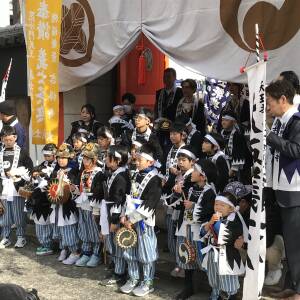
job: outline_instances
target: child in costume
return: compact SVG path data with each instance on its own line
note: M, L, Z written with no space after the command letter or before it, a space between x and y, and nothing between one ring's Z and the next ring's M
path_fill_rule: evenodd
M153 291L153 282L155 270L155 262L158 258L157 245L157 241L154 229L155 223L155 211L161 196L161 180L156 169L155 170L154 164L156 157L156 153L155 149L151 144L147 143L141 147L140 151L137 158L137 164L138 172L132 181L130 194L127 198L126 203L125 215L120 219L126 228L133 228L137 234L137 243L134 247L124 250L124 257L128 265L129 280L120 289L122 293L128 294L132 292L136 296L142 297Z
M243 134L240 130L237 124L237 119L236 114L230 111L226 111L222 116L222 128L221 134L225 141L225 153L227 157L230 164L229 177L233 179L237 179L244 184L251 184L251 169L252 159L251 154L247 146L246 140Z
M224 141L223 137L219 134L215 133L205 134L204 140L202 146L202 150L206 157L206 158L211 160L215 165L217 169L218 175L216 183L216 191L222 193L229 179L229 162L225 154L222 150L224 147Z
M80 178L80 183L79 187L80 193L79 197L75 201L79 211L78 228L78 234L79 238L82 242L82 255L80 259L76 261L75 265L79 267L96 267L100 261L100 247L101 245L99 237L99 230L98 225L93 215L93 202L101 202L104 197L104 188L103 183L105 179L104 175L100 167L97 166L97 162L99 150L99 146L94 143L88 143L83 147L82 153L83 161L82 159L83 169Z
M16 229L17 241L14 248L22 248L26 245L25 233L26 221L24 209L25 202L23 198L19 196L18 190L25 185L25 182L30 180L29 173L33 167L32 161L25 151L18 146L16 142L17 138L16 132L14 128L5 124L1 131L2 142L4 146L0 152L0 171L1 175L0 186L0 190L2 201L4 208L4 213L2 217L2 239L0 243L0 249L8 247L11 243L10 237L13 223L16 225Z
M49 199L52 203L51 207L52 211L50 217L51 224L54 224L54 238L58 238L60 243L59 247L61 250L58 260L67 265L72 265L80 258L78 250L78 236L77 231L78 215L78 211L76 207L75 199L78 195L79 174L77 168L72 168L73 164L71 162L74 155L73 148L68 144L63 143L59 148L56 155L57 159L57 165L50 177L49 189L48 194ZM57 192L60 182L63 187L63 192L60 196ZM58 181L54 185L53 181Z
M163 152L162 150L158 139L154 132L152 131L151 126L153 118L153 114L151 110L142 107L139 111L135 116L135 128L132 133L131 141L132 143L138 139L142 139L146 141L146 142L150 142L155 148L157 157L157 161L162 162L163 158Z
M108 120L111 129L113 133L113 136L115 140L115 144L122 144L124 143L124 139L126 139L126 132L124 132L128 130L131 131L134 129L134 126L126 120L124 118L125 111L122 105L115 105L113 108L113 116Z
M125 203L127 194L130 194L130 189L131 185L129 172L127 168L128 156L128 149L124 146L119 145L117 146L110 146L106 159L106 165L109 171L109 175L107 179L107 198L105 202L107 212L107 216L101 216L101 218L106 217L107 221L106 231L105 234L106 244L114 262L114 270L113 274L101 282L102 285L109 286L113 285L124 280L126 275L125 271L126 263L123 257L123 251L119 246L115 238L117 230L120 228L120 221L121 213Z
M170 139L172 143L172 146L167 156L165 167L163 171L164 175L163 184L163 198L170 197L172 193L172 190L175 184L176 177L179 173L177 166L177 158L179 150L185 145L184 141L185 135L184 133L185 127L184 123L174 122L170 128ZM172 218L174 209L171 207L167 207L166 218L167 231L168 241L168 249L171 254L175 259L176 238L175 236L176 224L175 220Z
M98 163L100 167L101 167L104 172L105 168L105 158L110 145L114 145L114 140L112 131L108 127L102 126L104 127L99 128L97 132L97 142L100 148L98 158Z
M37 167L32 171L32 176L31 183L34 188L32 193L30 197L26 203L26 207L32 210L31 215L31 219L33 219L35 224L36 234L38 240L41 246L36 249L36 255L41 256L49 255L53 254L53 250L51 249L53 236L53 225L50 220L50 216L52 211L50 202L47 196L47 189L49 177L53 171L56 166L56 155L57 147L53 144L47 144L43 147L42 152L44 157L44 161Z
M42 148L42 152L44 160L39 166L40 171L41 170L46 168L51 168L52 170L53 171L57 163L56 161L56 157L57 147L56 145L52 143L48 143ZM50 169L49 170L48 172L50 172Z
M177 300L183 300L187 299L194 294L193 274L202 262L202 257L201 253L202 245L199 234L201 225L209 221L214 212L214 202L216 194L215 195L214 183L217 177L217 172L213 163L206 159L202 159L194 164L191 176L191 181L194 185L188 190L188 195L183 202L184 208L184 215L182 225L183 230L177 233L177 263L179 267L185 270L185 282L183 290L176 297ZM196 251L193 261L187 261L187 252L181 249L181 245L187 241Z
M171 276L176 277L184 277L184 269L180 268L178 264L179 259L178 256L178 235L181 236L181 232L186 230L183 224L184 213L185 209L184 204L184 199L187 199L189 190L193 184L191 181L191 175L193 171L193 166L196 160L196 155L195 157L194 150L189 146L184 146L180 148L177 154L177 165L179 169L175 180L175 184L173 188L173 193L171 197L167 201L167 205L172 208L173 208L172 219L176 224L175 234L176 238L176 261L177 265L171 273Z
M74 160L75 160L79 170L83 169L82 168L82 162L83 158L82 154L82 150L86 144L87 142L87 136L85 133L77 132L79 133L75 133L72 137L72 143L75 154Z
M234 246L235 241L241 236L247 236L248 232L242 217L236 208L237 200L233 194L226 192L217 196L215 200L214 209L215 212L208 223L202 226L201 233L208 241L208 246L201 250L204 256L202 266L207 272L209 283L212 288L212 291L210 299L215 300L219 299L220 295L224 299L233 299L237 293L240 286L238 276L244 274L245 268L240 253Z

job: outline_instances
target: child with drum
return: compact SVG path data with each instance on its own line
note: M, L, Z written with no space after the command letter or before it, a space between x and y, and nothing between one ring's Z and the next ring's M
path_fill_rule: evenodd
M214 212L214 201L216 194L215 195L214 182L216 181L217 173L215 166L211 161L204 159L198 161L194 164L193 171L191 175L191 181L194 185L189 189L187 198L183 202L185 209L183 224L186 224L186 233L182 232L180 236L178 236L178 262L179 266L186 270L185 284L183 289L180 294L177 295L176 299L182 300L187 299L194 294L193 275L193 270L198 269L199 265L201 266L202 260L201 252L202 246L199 235L201 224L205 223L209 221Z
M135 296L142 297L153 291L153 282L155 270L155 262L158 257L157 244L157 240L154 229L155 223L155 212L161 196L161 180L154 165L156 157L156 148L149 142L142 146L140 150L137 154L137 165L138 171L132 180L130 194L126 200L126 206L124 215L120 220L128 230L135 230L137 237L137 243L133 246L124 250L124 258L128 265L129 280L120 289L122 293L129 294L132 292Z
M120 216L126 200L126 194L130 194L130 190L131 184L129 171L127 167L128 157L128 152L127 147L119 145L115 146L110 146L106 158L106 166L109 171L109 175L107 179L107 199L105 199L107 214L107 232L105 232L106 245L108 246L108 250L112 257L114 262L114 272L105 279L100 282L101 285L107 286L111 286L126 280L126 272L125 274L126 263L123 257L123 250L119 245L116 239L116 233L120 227Z
M82 249L82 255L79 260L76 261L75 265L79 267L97 267L100 261L100 247L101 245L99 237L99 228L96 219L93 214L97 208L100 208L100 204L104 196L104 187L105 177L101 168L97 166L97 162L99 150L99 146L94 143L87 143L82 150L82 161L83 169L81 173L79 188L80 194L75 201L79 212L78 229L78 234L79 238L82 242L81 251Z
M50 176L50 181L48 191L48 198L52 203L51 207L52 211L50 217L51 224L54 224L54 238L58 238L60 243L59 247L61 250L58 260L67 265L72 265L79 259L78 244L77 224L78 220L78 213L74 199L78 196L78 189L76 186L79 182L78 168L72 169L73 164L71 162L74 155L74 151L71 145L63 143L58 149L56 154L57 164L54 170Z
M176 259L176 266L171 273L172 276L177 277L183 277L189 272L185 272L186 268L184 269L179 266L183 264L181 264L178 256L178 240L184 239L186 235L186 225L183 221L185 212L184 200L187 199L189 190L193 185L191 181L191 175L193 171L193 166L197 158L196 157L193 148L185 145L178 150L177 155L177 165L179 170L176 174L175 184L173 188L173 192L171 197L167 199L166 204L168 207L173 209L172 216L174 223L176 223L175 237L176 239L176 249L175 253ZM192 216L191 214L188 215Z

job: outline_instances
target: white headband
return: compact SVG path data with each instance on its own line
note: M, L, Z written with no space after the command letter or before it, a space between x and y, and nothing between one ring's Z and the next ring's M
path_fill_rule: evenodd
M235 208L235 205L226 197L219 195L215 198L215 201L220 201L227 204L232 207Z
M123 106L121 105L117 105L113 107L113 110L123 109Z
M43 155L54 155L53 151L48 150L50 151L44 150L42 151Z
M140 116L149 120L151 119L144 113L138 113L137 116Z
M113 136L107 131L105 131L105 134L107 138L112 139L113 139Z
M117 158L121 158L121 154L119 152L115 151L114 154L115 157Z
M132 144L136 145L138 148L142 147L142 143L141 143L137 141L133 141Z
M190 151L186 149L181 149L178 151L178 155L183 154L184 154L193 159L194 160L196 160L196 156Z
M229 115L225 115L221 117L223 118L221 119L236 121L236 118L233 117Z
M219 148L220 148L220 145L218 143L211 135L207 134L206 134L204 138L210 141L211 143Z
M144 152L140 152L142 153L138 153L138 155L146 159L146 160L153 161L154 161L154 159L151 155Z
M205 176L206 176L205 172L203 170L200 165L196 163L194 166L194 169L201 174Z
M79 133L87 133L88 131L86 129L80 128L78 130Z

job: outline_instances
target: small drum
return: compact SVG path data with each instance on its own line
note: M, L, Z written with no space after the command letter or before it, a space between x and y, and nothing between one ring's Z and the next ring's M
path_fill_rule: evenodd
M194 246L187 240L183 243L179 244L179 257L180 261L184 264L189 264L195 262L196 258L196 251Z
M48 197L51 203L58 204L63 204L67 202L68 202L69 199L71 194L70 186L68 183L64 183L61 189L59 189L60 185L59 186L59 181L56 179L50 183L48 191Z
M127 249L131 248L135 246L137 242L137 235L135 231L136 230L125 228L127 227L122 227L116 232L115 239L118 246L123 249Z
M26 199L30 198L33 192L33 191L30 187L24 186L25 187L20 187L18 191L19 195L24 198Z

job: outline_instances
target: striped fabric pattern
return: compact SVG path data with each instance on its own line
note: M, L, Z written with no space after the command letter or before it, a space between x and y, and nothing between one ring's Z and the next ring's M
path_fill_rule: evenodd
M98 226L95 221L93 216L92 211L84 210L80 208L79 209L78 231L78 236L79 238L82 242L82 251L85 252L91 252L96 255L99 255L100 250L100 246L99 233Z
M214 252L210 250L208 254L207 252L208 258L208 269L207 271L209 283L213 290L213 294L219 294L220 290L225 292L229 295L233 295L236 294L240 286L238 278L238 275L219 275L219 263L214 261ZM211 300L216 300L217 298L213 299Z
M53 234L53 224L45 225L35 224L36 234L38 240L42 247L49 248L51 247L52 240Z
M3 200L3 204L5 208L5 212L2 219L3 232L2 233L3 238L9 238L9 237L11 233L11 227L14 223L17 227L16 231L16 235L19 237L24 237L25 235L26 221L26 216L24 210L25 203L24 198L16 196L18 197L13 197L13 201L9 201Z

